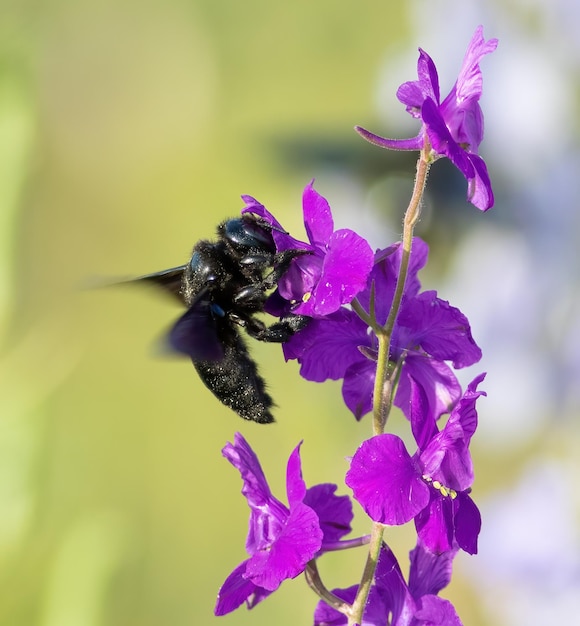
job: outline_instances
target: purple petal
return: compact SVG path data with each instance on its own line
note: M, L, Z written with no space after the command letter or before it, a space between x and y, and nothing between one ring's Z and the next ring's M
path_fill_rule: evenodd
M386 249L377 251L373 268L368 281L368 287L358 295L357 300L366 312L370 313L370 301L372 290L374 288L375 298L375 312L376 318L379 324L385 323L390 310L396 286L398 272L400 265L402 248L400 242L390 246Z
M339 626L346 625L348 620L345 615L334 609L325 602L321 600L317 605L314 614L314 626ZM346 589L333 589L332 593L349 604L353 603L359 586L353 586ZM366 624L363 620L363 625L366 626Z
M347 496L340 496L334 495L338 485L326 483L313 486L307 490L304 503L312 508L318 516L320 525L323 532L323 544L322 548L324 551L324 544L328 544L337 542L351 531L351 523L353 516L351 499Z
M334 229L334 224L330 206L327 200L313 188L314 180L305 187L303 194L303 214L305 227L310 243L317 247L324 248L326 243L332 234Z
M373 144L383 148L395 150L422 150L424 143L424 134L423 129L416 137L408 139L389 139L375 134L359 126L355 126L355 131L365 139Z
M440 100L440 96L438 75L435 64L429 55L420 48L419 49L419 56L417 68L418 76L423 96L423 98L419 104L419 108L421 105L423 100L427 97L431 98L438 104Z
M410 594L399 565L392 551L383 542L380 552L375 575L375 586L384 603L385 612L381 626L388 623L398 626L410 626L414 624L413 618L416 608L415 601ZM386 616L392 616L391 620L387 623Z
M477 541L481 526L481 518L478 508L466 492L459 492L454 499L450 497L445 497L433 490L429 506L422 510L415 518L415 524L419 538L431 552L440 554L452 549L457 546L469 554L477 554Z
M475 401L478 397L488 395L483 391L478 391L477 387L486 377L486 373L481 373L470 382L464 395L455 408L453 412L459 414L459 417L466 441L469 443L477 427L477 413L475 409Z
M423 596L431 594L436 595L451 582L453 560L457 552L457 548L440 554L436 554L427 549L419 540L417 544L410 554L409 588L413 597L417 600Z
M256 455L240 433L235 433L235 444L228 443L221 452L240 472L243 482L242 493L246 498L250 507L250 517L246 548L247 552L251 554L268 546L276 539L287 519L289 514L288 509L272 495L267 483Z
M393 612L391 608L392 605L387 606L386 601L385 594L381 594L376 586L371 588L367 604L365 607L363 615L362 626L385 626L391 612L396 613L399 608L398 604ZM404 613L405 607L404 603L401 609Z
M481 515L476 505L467 493L459 493L454 503L455 509L455 536L457 543L461 549L470 554L476 554L478 536L481 529Z
M324 320L313 319L305 329L296 334L287 342L283 346L285 358L289 359L296 358L301 365L300 375L307 380L319 382L329 379L337 380L343 377L348 367L354 363L366 360L358 349L358 345L370 345L370 339L367 334L367 327L358 316L348 309L341 309Z
M422 479L419 469L408 453L402 440L395 435L383 434L372 438L362 443L352 458L351 466L346 475L346 483L353 491L354 496L373 521L389 525L399 525L405 523L417 515L429 502L429 489Z
M452 306L446 301L436 298L436 291L428 291L420 294L411 301L407 301L399 314L398 324L407 328L413 344L421 346L424 351L440 361L452 361L454 368L458 369L469 366L479 361L482 355L481 350L473 339L469 322L460 310Z
M289 516L289 511L280 501L272 497L269 502L261 507L251 508L246 543L246 552L251 555L260 550L267 550L280 534Z
M483 36L483 28L480 24L476 30L468 46L461 69L459 73L455 89L456 93L456 97L458 101L474 97L479 99L482 93L482 75L479 64L483 56L492 52L497 48L498 43L498 39L491 39L486 42Z
M461 387L454 374L447 364L435 360L420 354L408 353L402 371L394 402L409 419L411 414L411 382L415 382L424 389L428 402L428 412L437 419L443 414L448 412L461 395Z
M437 554L443 553L452 549L453 545L454 526L453 519L453 502L450 497L444 497L433 489L431 493L431 499L429 503L415 518L415 524L419 538L429 550Z
M306 493L306 485L302 475L300 453L301 442L293 451L290 456L287 465L287 474L286 483L287 495L290 508L292 510L293 506L303 501Z
M413 117L420 118L421 106L426 97L430 97L439 103L439 84L437 71L434 63L429 55L419 48L419 56L417 67L418 81L411 81L403 83L398 89L396 94L399 101L406 105L406 109Z
M324 256L318 251L312 249L311 254L305 255L298 258L294 259L290 267L278 283L279 292L283 298L289 302L301 302L306 294L311 294L318 282L321 274L324 261ZM306 249L302 248L294 247L294 249ZM277 249L282 250L279 246Z
M426 391L422 386L418 384L412 379L409 379L411 392L410 411L409 419L411 423L411 429L419 450L423 450L429 443L439 432L436 421L438 416L431 411Z
M451 135L456 143L460 145L466 151L472 153L477 153L479 146L483 139L484 129L484 122L483 113L477 100L474 98L462 102L459 106L454 99L449 100L450 106L447 105L448 99L440 108L440 112L444 119Z
M443 430L434 437L420 454L420 459L425 475L439 482L446 487L459 491L466 489L472 484L474 478L472 461L468 446L465 440L463 431L458 421L449 419Z
M261 587L256 586L253 594L247 599L246 604L248 609L252 609L269 596L272 592Z
M434 595L429 595L421 598L418 602L418 608L414 616L414 624L418 625L439 626L463 626L453 606L449 601Z
M270 501L272 495L258 459L256 455L243 436L239 433L235 433L234 444L228 442L222 450L222 455L240 472L243 482L242 493L246 498L250 507L259 507L263 506Z
M290 302L283 297L282 296L279 289L275 289L267 298L264 307L264 312L275 317L281 318L291 312L291 307Z
M290 249L309 249L308 244L297 240L288 234L278 220L266 209L264 205L251 196L242 194L242 198L246 204L241 213L251 213L260 217L273 226L272 235L278 251L282 251Z
M481 58L497 48L497 40L493 39L485 43L481 25L476 31L469 45L456 83L442 104L440 110L453 137L456 142L466 148L468 152L476 153L483 138L483 115L479 102L482 92L482 75L479 65Z
M452 162L462 173L467 180L472 179L475 174L473 167L464 150L457 143L452 136L440 111L436 103L428 97L423 104L421 116L426 126L426 130L434 152L442 156L448 157Z
M244 577L247 561L243 561L227 578L219 590L214 612L215 616L221 616L229 613L235 610L246 600L250 609L252 608L272 592L260 588Z
M423 105L422 116L427 128L427 132L433 149L437 154L448 157L464 176L468 182L468 200L478 208L484 211L492 207L494 202L494 198L489 177L485 163L478 155L466 152L453 138L443 119L442 115L433 101L427 99Z
M312 316L325 316L338 310L342 304L348 304L366 285L368 277L373 265L373 253L368 242L351 230L345 229L334 232L328 241L321 274L310 298L295 308L294 313Z
M245 203L245 207L241 210L241 214L250 213L257 215L276 228L283 231L284 230L280 223L276 219L265 207L265 206L258 201L253 197L249 195L242 195L241 198Z
M418 273L427 263L429 251L428 244L418 237L414 237L412 241L412 245L407 277L405 284L405 298L411 298L415 296L419 293L421 287L421 283L418 277ZM400 251L398 254L397 272L398 274L402 256L402 246L399 242Z
M383 543L379 556L375 577L375 583L371 588L366 607L363 615L362 626L383 626L387 624L397 624L397 626L410 626L415 609L415 603L409 593L404 579L395 557L391 550ZM321 601L317 605L314 622L315 626L340 626L347 623L346 617ZM350 604L354 601L358 587L354 586L345 589L333 589L334 594Z
M375 255L375 263L367 283L374 286L376 296L375 303L375 311L377 319L381 324L385 324L392 303L403 252L401 243L397 242L385 249L377 251ZM419 292L421 284L417 274L426 264L428 256L428 245L416 236L412 242L412 247L404 293L404 301L412 298ZM357 298L364 309L369 312L371 291L369 287L359 294Z
M304 571L307 562L312 559L321 547L323 534L316 513L308 506L302 503L297 503L292 509L286 524L281 533L268 550L262 550L257 552L248 560L245 574L253 583L270 591L276 590L283 580L295 577Z
M357 420L360 420L363 416L372 411L374 386L374 382L376 373L376 364L365 357L349 366L345 372L342 390L342 394L345 404L353 414Z
M407 81L399 86L396 93L397 100L406 105L406 109L413 117L420 118L420 109L425 96L424 95L422 87L419 81Z
M486 211L494 205L494 196L489 175L487 169L486 165L482 158L474 154L469 154L468 157L475 171L475 175L473 179L469 180L468 185L468 199L471 203L482 211Z
M473 465L469 449L469 444L477 426L477 414L475 406L478 397L485 393L476 391L477 386L485 376L481 374L469 385L467 391L454 408L445 426L441 432L435 435L421 453L420 459L423 464L423 470L426 475L457 491L462 491L470 487L473 482Z

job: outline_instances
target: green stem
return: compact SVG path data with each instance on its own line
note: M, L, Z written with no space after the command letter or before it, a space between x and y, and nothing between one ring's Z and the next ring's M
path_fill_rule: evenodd
M421 215L421 203L427 179L430 164L423 156L422 151L417 163L417 169L413 194L405 214L403 224L402 251L402 258L393 301L385 327L385 331L390 338L402 300L408 270L414 229Z
M428 161L428 144L421 153L417 163L417 169L413 193L403 220L402 256L393 300L386 323L381 332L377 333L379 348L377 367L377 372L374 389L373 410L373 434L383 434L392 403L392 397L394 388L393 379L394 367L389 367L389 358L392 333L401 304L408 272L414 228L421 216L421 204L430 165Z
M308 584L321 599L336 610L348 616L350 609L350 605L340 598L335 595L326 588L321 579L317 567L316 560L313 559L307 563L305 571L305 577Z
M383 525L377 523L373 523L367 559L355 600L348 614L348 626L352 626L362 623L363 612L367 602L376 567L381 546L384 529Z
M390 337L386 334L385 329L381 328L375 331L377 335L378 343L378 347L377 366L373 392L373 435L377 435L382 434L387 420L390 403L386 397L391 391L389 372L390 368L389 363Z
M381 332L382 328L376 321L373 308L371 305L371 312L372 313L368 314L356 298L351 302L351 307L364 322L376 332Z
M389 357L392 334L402 300L409 267L414 229L421 215L421 205L430 165L429 158L430 148L427 138L424 148L419 156L413 193L403 220L402 255L393 301L384 327L377 327L374 310L363 319L375 322L371 325L377 336L378 342L377 368L373 396L373 435L383 434L392 404L394 391L400 368L398 364L391 363ZM362 619L375 572L385 527L374 521L372 529L368 556L355 600L348 614L348 626L362 623Z

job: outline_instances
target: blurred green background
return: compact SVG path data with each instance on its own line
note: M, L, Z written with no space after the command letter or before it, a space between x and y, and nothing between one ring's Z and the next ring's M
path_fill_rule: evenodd
M0 623L9 626L150 626L212 623L216 593L228 573L243 559L248 514L238 474L221 456L220 449L239 429L258 453L275 494L284 499L285 460L300 439L306 483L338 482L342 494L346 460L370 429L356 424L341 402L339 383L312 385L300 380L294 363L285 365L278 346L251 346L279 406L276 425L266 427L243 422L213 399L186 361L153 358L156 342L180 310L147 289L90 289L99 282L143 274L185 262L196 240L212 236L217 222L240 211L240 194L252 194L273 211L293 234L302 238L301 192L311 177L332 205L343 205L390 163L406 171L400 198L383 218L391 238L374 244L386 246L398 236L400 216L411 184L413 159L376 153L351 131L356 122L380 132L377 85L381 63L391 51L406 50L400 80L413 79L419 41L409 3L368 0L306 2L186 0L48 0L44 2L1 0L0 29L0 330L3 338L0 362ZM218 620L224 624L310 624L316 600L301 578L289 582L253 612L242 609ZM454 599L465 624L488 624L476 587L459 572L445 596ZM329 587L353 585L362 567L363 552L325 556L320 567ZM483 492L502 480L505 468L489 450L481 449L477 463ZM476 13L461 32L432 33L435 40L453 39L455 73L474 28L486 17ZM443 270L451 253L449 235L427 227L435 263ZM400 137L416 131L394 99L398 75L383 106L394 108L405 125ZM404 564L412 535L400 530L391 535ZM356 207L336 220L355 229L363 213ZM460 204L474 224L483 217L464 202L464 185L459 181ZM361 515L354 533L368 532ZM443 93L452 85L454 73L446 74ZM486 26L485 37L498 35Z

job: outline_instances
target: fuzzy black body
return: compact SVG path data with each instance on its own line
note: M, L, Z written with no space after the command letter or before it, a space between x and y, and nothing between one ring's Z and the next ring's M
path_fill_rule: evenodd
M254 315L263 311L268 295L296 257L304 254L304 250L292 250L276 253L270 225L262 219L246 213L243 217L226 220L218 228L216 242L202 240L195 245L190 262L186 265L145 276L137 280L152 282L178 297L187 306L187 312L174 324L167 339L173 349L190 357L202 381L219 400L243 418L260 423L274 422L271 410L274 403L240 333L242 327L249 336L261 341L282 343L307 325L308 317L289 314L268 327Z
M230 408L243 418L261 423L269 423L275 420L270 412L274 404L271 396L267 393L265 382L258 372L257 365L250 355L243 339L235 329L227 328L221 336L224 349L224 355L222 359L215 361L193 361L194 366L202 381L222 403Z

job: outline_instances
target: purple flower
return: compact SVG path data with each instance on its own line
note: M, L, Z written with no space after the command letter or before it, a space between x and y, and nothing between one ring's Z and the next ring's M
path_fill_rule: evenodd
M355 498L374 521L388 525L401 525L414 518L419 538L429 550L439 554L452 549L456 546L471 554L477 553L477 539L481 525L479 510L468 495L474 478L469 444L477 425L476 399L485 392L477 391L477 385L485 378L483 374L474 379L451 413L443 429L439 432L435 416L429 411L427 399L420 386L412 383L411 424L418 449L412 457L408 452L402 440L394 434L382 434L363 442L354 455L345 481L352 490Z
M472 338L468 320L459 310L438 298L435 291L419 293L420 283L416 274L426 264L428 248L422 240L415 238L402 303L392 335L390 360L395 362L404 359L395 402L409 417L411 382L417 383L425 390L431 412L438 416L448 411L461 395L460 386L453 372L445 362L450 360L457 369L476 363L481 357L481 351ZM344 307L324 319L312 320L308 326L289 340L283 347L286 359L296 358L301 365L300 374L308 380L319 382L329 379L344 379L342 392L346 404L358 420L371 410L376 366L377 337L352 310ZM371 273L369 283L375 286L375 314L379 324L385 324L391 306L402 254L401 244L397 243L376 255L377 261ZM369 313L371 289L367 288L357 298L364 309Z
M497 39L483 40L483 26L478 26L469 45L456 83L444 101L440 102L439 80L435 64L429 55L420 48L417 71L419 80L404 83L398 89L397 96L412 116L421 120L423 124L418 135L413 139L397 140L384 138L357 126L356 131L370 142L387 149L412 150L422 150L427 136L435 157L448 157L462 173L468 182L468 200L478 208L485 211L493 206L494 198L490 180L485 163L478 153L479 146L483 138L483 115L479 102L482 92L482 76L479 64L483 56L494 51L498 43Z
M394 626L462 626L452 603L436 596L438 592L448 584L451 576L451 567L455 550L437 556L429 552L419 543L411 553L409 584L405 581L399 565L392 552L384 543L381 548L374 581L363 616L362 626L383 626L388 623ZM346 617L320 600L314 615L314 626L340 626L347 623ZM335 589L332 593L351 604L356 596L357 585L346 589Z
M315 317L321 317L338 310L341 305L350 303L355 296L365 287L373 262L373 254L368 242L350 229L335 230L331 210L327 200L314 189L312 181L303 191L303 216L309 243L297 240L284 232L279 223L263 206L250 196L243 196L247 206L241 212L252 212L269 221L275 228L272 233L278 253L290 249L307 250L309 254L296 258L278 284L279 292L282 297L293 305L291 309L293 313Z
M336 486L328 484L318 485L307 490L302 476L299 450L300 445L295 448L287 462L287 483L288 508L272 495L256 455L241 434L236 433L234 444L228 443L221 453L239 470L243 480L242 493L246 498L250 507L249 530L245 547L250 557L236 567L223 584L219 592L215 609L215 615L224 615L236 609L245 601L251 609L277 589L283 580L295 577L304 571L307 562L316 556L325 545L333 543L349 532L352 510L349 496L334 496Z

